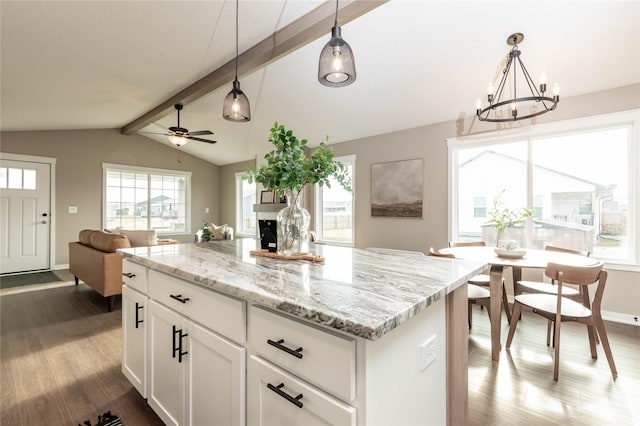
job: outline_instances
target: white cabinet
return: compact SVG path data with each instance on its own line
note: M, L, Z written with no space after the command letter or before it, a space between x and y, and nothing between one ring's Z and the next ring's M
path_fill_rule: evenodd
M146 378L147 374L146 362L147 352L147 325L146 320L148 299L145 295L134 290L125 285L123 286L122 301L122 317L123 339L122 368L123 374L127 377L142 396L146 398L147 394L147 382Z
M307 426L320 425L356 425L356 409L321 391L257 356L250 356L249 360L247 380L248 414L248 425L303 425Z
M245 425L245 349L223 338L157 302L150 300L149 305L149 379L148 403L165 423L171 425Z

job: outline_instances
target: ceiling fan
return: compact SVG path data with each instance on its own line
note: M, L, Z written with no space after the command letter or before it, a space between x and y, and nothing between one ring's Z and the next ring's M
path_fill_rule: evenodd
M177 111L177 126L168 128L168 133L163 133L141 132L139 133L160 134L167 136L170 142L178 147L184 146L191 140L213 144L217 143L217 141L200 138L194 136L208 135L212 135L213 131L205 130L190 132L188 129L180 127L180 112L183 108L182 104L179 103L174 105L174 106Z

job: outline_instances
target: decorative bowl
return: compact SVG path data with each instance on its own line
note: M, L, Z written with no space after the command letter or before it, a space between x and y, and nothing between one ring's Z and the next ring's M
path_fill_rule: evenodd
M495 253L500 257L507 258L511 258L515 259L524 257L527 251L523 249L519 249L509 250L504 249L494 248Z

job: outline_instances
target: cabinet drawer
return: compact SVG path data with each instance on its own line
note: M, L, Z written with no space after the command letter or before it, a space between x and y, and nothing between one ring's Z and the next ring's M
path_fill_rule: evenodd
M250 312L249 323L249 340L253 348L269 360L281 366L285 369L332 393L345 400L350 401L355 398L355 375L356 369L355 340L337 335L263 309L252 305Z
M248 363L247 390L247 403L248 425L310 425L314 424L333 425L356 425L356 409L338 400L271 364L257 356L250 356Z
M150 269L149 274L149 296L153 299L218 333L238 343L244 343L246 339L246 305L243 301L226 296L211 290L204 289L196 285Z
M147 267L137 264L128 260L124 260L122 268L123 274L123 280L124 284L141 292L142 293L147 294L148 289L147 284Z

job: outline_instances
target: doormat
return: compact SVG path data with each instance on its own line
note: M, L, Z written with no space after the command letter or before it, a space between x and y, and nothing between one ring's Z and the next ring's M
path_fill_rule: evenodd
M3 289L33 284L38 284L61 281L62 280L51 271L44 271L46 272L41 272L18 275L2 276L0 278L0 288Z

